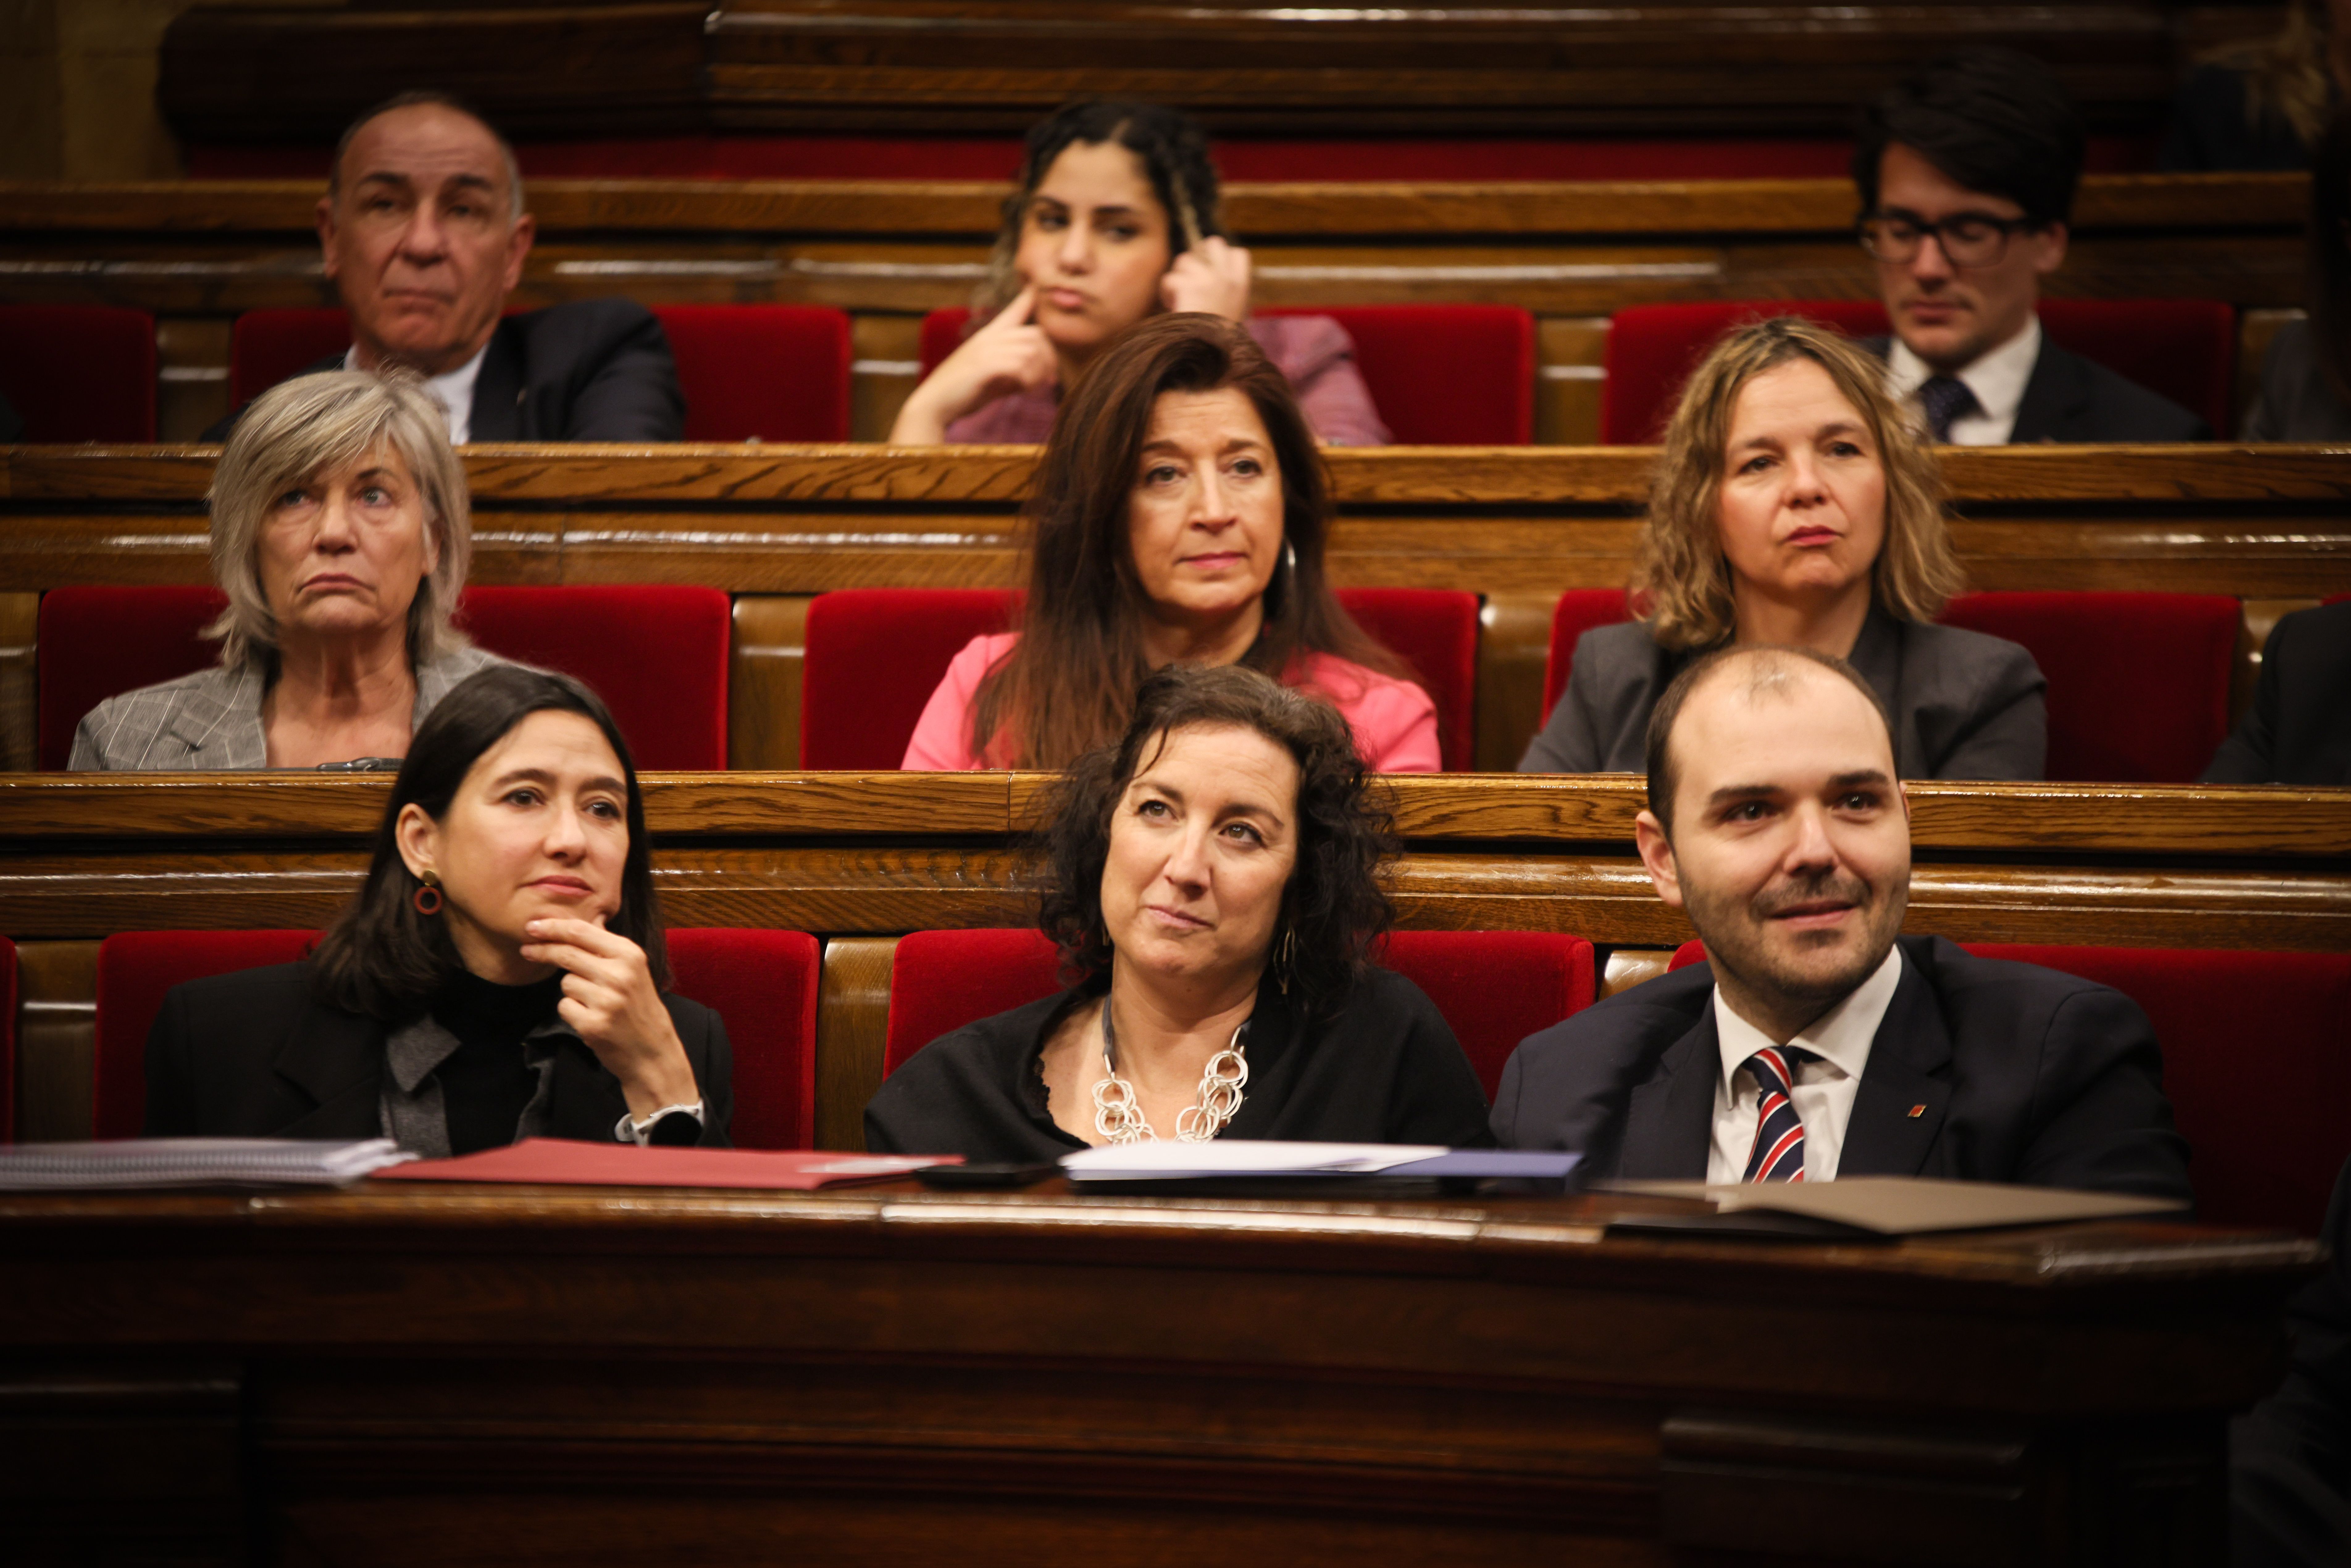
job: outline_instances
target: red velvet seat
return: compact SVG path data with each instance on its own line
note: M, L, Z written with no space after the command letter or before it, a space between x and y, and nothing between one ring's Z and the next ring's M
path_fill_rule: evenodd
M1585 632L1634 619L1626 591L1612 590L1571 590L1562 593L1554 610L1547 655L1541 716L1545 723L1566 688L1572 674L1573 658L1577 641Z
M1526 444L1532 441L1535 365L1533 319L1523 308L1499 305L1405 305L1397 306L1287 308L1260 310L1260 316L1322 315L1335 319L1355 340L1356 362L1383 421L1397 444ZM932 311L925 319L920 343L925 376L961 343L970 312L965 308Z
M811 605L805 626L801 764L810 769L880 770L898 768L925 705L956 653L974 637L1008 630L1020 595L1009 590L842 590L822 595ZM1467 769L1473 757L1478 596L1457 590L1339 590L1339 601L1367 632L1406 659L1437 706L1442 759L1448 769Z
M732 1142L741 1147L800 1148L813 1142L815 1017L819 967L818 944L805 933L758 929L682 928L668 932L674 992L707 1005L725 1020L734 1058ZM96 1137L137 1136L144 1121L146 1040L167 992L174 986L212 976L298 961L308 955L320 935L314 931L158 931L119 934L101 942L99 957L94 1117Z
M691 442L843 442L850 438L852 337L847 313L826 307L758 304L752 305L665 305L652 308L668 335L686 406L684 438Z
M2048 679L2048 755L2045 777L2051 780L2189 782L2198 778L2228 732L2230 700L2242 609L2228 596L2149 593L2016 592L1968 595L1952 601L1941 618L1946 623L2009 639L2028 648Z
M2054 342L2199 413L2215 432L2227 432L2231 424L2236 336L2234 309L2223 301L2193 299L2115 300L2043 298L2038 307L2045 333ZM1642 306L1618 310L1612 319L1605 357L1601 441L1607 445L1659 441L1685 380L1711 345L1734 324L1769 315L1801 314L1856 337L1885 335L1889 329L1884 308L1876 300L1755 300Z
M652 308L670 340L687 408L684 438L700 442L839 442L849 438L851 335L846 313L827 307L759 305L665 305ZM233 332L231 385L235 407L350 344L348 315L340 308L256 309L239 316Z
M1392 932L1377 961L1418 984L1450 1023L1490 1098L1508 1057L1523 1038L1591 1005L1596 988L1593 950L1583 938L1545 932ZM893 964L884 1073L893 1071L923 1046L961 1026L1025 1004L1060 989L1054 946L1040 932L1024 928L914 932L900 941Z
M148 1037L168 991L174 986L212 976L295 962L307 956L319 936L313 930L162 931L121 932L100 942L98 962L93 1101L93 1134L99 1138L137 1137L143 1127L145 1105L144 1053Z
M148 312L119 307L77 306L0 306L0 393L24 422L26 443L152 443L156 437L158 370L154 320Z
M684 927L666 932L674 992L713 1009L725 1023L733 1055L731 1141L736 1147L784 1149L812 1148L815 1135L816 1025L820 965L820 943L807 933L768 929Z
M717 590L680 586L476 587L465 593L457 618L483 647L508 658L574 674L596 689L614 713L642 769L717 770L726 768L730 601ZM40 607L38 669L41 768L64 768L75 728L83 716L106 697L207 667L217 659L217 646L195 636L225 602L213 588L174 587L66 587L47 593Z
M2165 1091L2191 1151L2190 1174L2200 1219L2218 1224L2280 1226L2315 1235L2351 1141L2343 1109L2351 1094L2351 956L2309 954L1967 943L1966 950L1980 956L2042 965L2121 990L2146 1009L2163 1053ZM1669 967L1678 969L1706 957L1700 943L1689 942L1677 951Z

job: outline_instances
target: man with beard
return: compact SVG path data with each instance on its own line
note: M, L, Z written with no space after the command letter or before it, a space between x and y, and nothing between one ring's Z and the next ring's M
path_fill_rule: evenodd
M1889 727L1872 688L1844 662L1805 648L1732 647L1690 664L1659 699L1647 730L1647 808L1636 820L1637 846L1661 899L1688 915L1711 958L1613 998L1523 1041L1506 1068L1491 1119L1501 1145L1581 1151L1595 1177L1819 1181L1844 1175L1902 1175L2189 1197L2186 1152L2162 1092L2159 1050L2144 1012L2122 993L2043 967L1976 958L1940 937L1900 936L1910 873L1907 800L1896 776Z

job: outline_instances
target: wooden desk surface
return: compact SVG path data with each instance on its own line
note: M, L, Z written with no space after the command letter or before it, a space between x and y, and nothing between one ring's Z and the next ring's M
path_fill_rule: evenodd
M2056 1228L1873 1246L1676 1241L1604 1234L1630 1198L1324 1201L1072 1196L1061 1184L1001 1195L935 1195L908 1184L818 1195L373 1185L344 1192L1 1197L0 1396L26 1414L8 1433L30 1468L0 1467L0 1492L31 1542L51 1531L102 1562L120 1535L231 1556L249 1519L272 1554L347 1563L684 1560L743 1560L790 1541L796 1562L1026 1562L1084 1545L1113 1561L1541 1562L1666 1563L1669 1547L1755 1550L1771 1522L1743 1500L1769 1484L1815 1554L1884 1562L2125 1563L2158 1540L2189 1562L2218 1562L2223 1415L2264 1393L2279 1371L2278 1304L2318 1259L2311 1242L2148 1223Z

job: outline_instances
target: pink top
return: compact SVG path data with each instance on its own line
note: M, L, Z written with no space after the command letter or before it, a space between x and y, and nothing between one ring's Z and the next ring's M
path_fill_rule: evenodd
M1314 436L1325 444L1348 446L1384 445L1392 442L1354 361L1353 340L1337 320L1327 317L1251 318L1247 324L1251 335L1290 382ZM948 424L944 436L949 444L1041 444L1049 438L1058 404L1059 388L1056 384L1000 398Z
M1336 656L1313 653L1305 659L1309 679L1298 684L1331 702L1350 723L1359 751L1373 772L1437 772L1442 768L1436 711L1431 697L1416 685L1382 675ZM969 713L977 687L987 673L1010 653L1018 632L976 637L957 654L928 702L914 733L902 765L904 770L929 771L975 770L986 767L971 747Z

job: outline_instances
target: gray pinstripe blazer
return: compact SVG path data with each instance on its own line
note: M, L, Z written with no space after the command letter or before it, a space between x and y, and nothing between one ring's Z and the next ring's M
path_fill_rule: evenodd
M262 706L266 687L259 669L215 667L106 699L80 720L68 766L74 770L258 770L267 768ZM478 648L465 648L424 667L418 674L411 732L456 684L481 670L504 662Z

